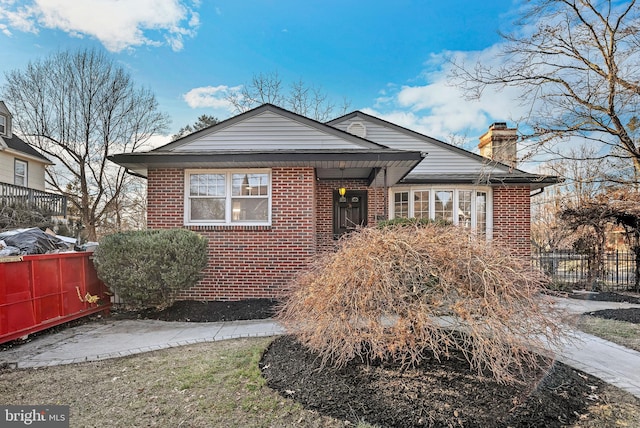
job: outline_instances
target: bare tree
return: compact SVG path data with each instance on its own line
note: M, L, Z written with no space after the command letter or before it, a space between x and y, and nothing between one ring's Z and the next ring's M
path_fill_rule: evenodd
M25 139L56 162L56 167L47 169L46 184L67 197L70 203L78 212L89 240L97 240L97 227L123 196L123 192L133 177L127 174L124 169L108 162L106 157L112 153L131 152L141 148L151 136L165 130L168 123L168 117L158 111L158 104L153 94L147 89L135 87L130 75L101 52L94 50L81 50L74 52L60 52L38 61L30 62L24 70L16 70L6 73L6 83L2 89L3 97L14 113L16 129Z
M250 83L243 85L239 90L231 92L226 98L239 114L245 111L266 103L277 105L292 111L303 116L309 117L318 121L324 122L332 118L337 107L339 114L345 114L350 106L349 100L343 99L339 107L329 99L328 95L325 91L318 87L309 86L301 80L292 83L287 91L277 71L269 74L262 74L254 75Z
M552 252L558 250L568 238L568 234L567 230L563 228L558 216L562 209L562 200L557 188L554 186L542 195L532 198L531 207L531 236L532 244L540 251Z
M636 175L640 170L640 149L636 124L640 102L640 9L634 0L623 2L612 0L536 0L526 2L514 33L502 35L504 39L501 55L503 65L499 67L478 63L472 69L453 59L453 81L464 86L470 97L479 97L487 87L501 88L516 87L521 89L521 103L529 107L530 115L522 120L531 130L527 136L539 146L551 150L555 142L572 137L595 141L610 146L618 151L612 153L632 160Z
M633 189L625 188L603 192L590 200L584 202L581 206L564 210L560 215L568 227L574 230L588 230L595 239L590 242L589 248L592 252L592 259L589 282L594 284L597 279L601 278L604 270L604 252L606 241L606 232L611 225L619 225L624 229L626 238L630 248L634 253L636 261L635 274L635 287L637 291L640 287L640 194Z
M570 246L578 237L575 232L560 220L559 214L566 209L580 207L592 200L599 194L611 187L613 183L609 180L610 163L608 159L601 158L593 146L582 145L578 147L571 147L565 154L565 159L547 162L544 166L544 174L562 177L563 181L547 189L545 194L532 199L531 233L533 244L538 248L545 251L553 251Z

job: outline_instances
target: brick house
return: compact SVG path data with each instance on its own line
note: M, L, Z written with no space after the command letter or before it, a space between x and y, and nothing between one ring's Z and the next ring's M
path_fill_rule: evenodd
M326 123L321 123L272 105L266 104L148 152L119 154L109 157L112 161L148 178L148 228L188 228L205 236L209 243L209 263L203 281L178 297L197 300L230 300L277 297L294 275L318 253L332 249L338 237L359 225L371 225L382 219L398 217L430 217L469 227L490 239L504 239L518 254L527 255L530 251L530 194L554 182L556 178L530 174L508 165L511 155L515 161L515 130L507 129L504 124L494 124L484 138L484 157L360 112L355 112ZM500 153L501 158L488 159L493 153Z

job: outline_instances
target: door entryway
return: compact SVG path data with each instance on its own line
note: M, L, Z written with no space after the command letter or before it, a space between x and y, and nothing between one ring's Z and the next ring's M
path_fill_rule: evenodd
M340 196L338 191L334 191L333 201L333 229L334 239L338 238L343 234L354 230L359 226L367 226L367 190L347 190L344 196Z

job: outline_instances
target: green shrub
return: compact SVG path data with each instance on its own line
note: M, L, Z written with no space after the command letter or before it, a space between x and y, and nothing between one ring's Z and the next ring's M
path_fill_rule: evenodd
M454 348L463 353L472 369L491 373L499 382L515 382L522 368L542 364L538 354L561 343L562 332L558 316L551 301L540 292L546 280L539 270L533 269L529 260L511 255L507 248L488 242L462 227L428 224L420 226L365 228L339 241L337 252L324 254L292 283L278 317L289 333L318 354L324 363L342 367L352 360L397 362L403 365L415 365L431 352L437 358L446 358Z
M400 218L395 218L378 222L376 226L379 228L398 227L413 226L423 226L432 225L447 226L452 224L445 220L433 220L429 218L408 218L398 217Z
M170 305L174 300L175 292L193 287L202 277L202 273L207 263L207 240L196 233L183 229L132 231L113 234L103 238L94 255L94 261L99 277L131 307L146 307L150 306L161 307Z

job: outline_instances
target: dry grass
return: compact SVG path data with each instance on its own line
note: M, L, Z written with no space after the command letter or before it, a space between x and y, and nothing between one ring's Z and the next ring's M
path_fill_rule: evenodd
M589 334L600 337L609 341L640 352L640 325L622 321L612 320L591 316L583 315L578 319L577 328Z
M194 345L159 351L118 359L46 368L0 372L0 395L5 404L51 404L70 405L70 427L284 427L290 426L313 427L343 427L344 423L307 411L291 400L284 399L275 392L266 387L258 366L258 362L270 339L240 339L236 340Z
M487 370L500 382L518 381L521 367L540 364L537 354L557 344L562 332L557 328L558 322L552 306L539 292L546 279L538 272L531 269L528 261L511 256L506 249L477 238L461 227L432 225L420 227L412 226L363 229L340 242L338 250L321 258L306 272L300 276L292 287L278 318L299 341L320 354L324 362L342 366L352 359L391 359L410 365L417 363L428 349L438 356L447 355L450 349L462 349L472 368L482 372Z
M640 427L640 407L638 404L638 399L632 395L610 385L608 385L604 390L600 391L600 396L604 402L590 407L588 415L582 415L579 422L573 425L573 428L592 428L617 427L636 428Z

